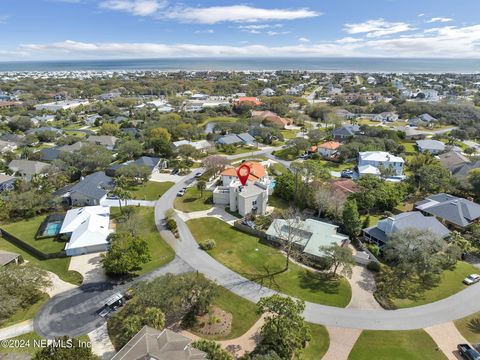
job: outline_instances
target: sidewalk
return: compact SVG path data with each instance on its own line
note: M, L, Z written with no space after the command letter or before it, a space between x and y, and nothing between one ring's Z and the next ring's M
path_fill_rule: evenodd
M0 329L0 340L8 339L28 333L34 331L33 324L33 320L27 320L20 323Z

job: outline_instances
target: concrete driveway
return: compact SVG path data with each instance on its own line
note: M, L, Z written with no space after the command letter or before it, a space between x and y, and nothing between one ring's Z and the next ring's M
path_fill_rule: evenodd
M73 270L78 272L82 275L84 279L83 283L95 283L107 281L107 277L101 263L101 258L100 253L94 253L92 254L88 254L77 256L71 257L69 268L69 270Z

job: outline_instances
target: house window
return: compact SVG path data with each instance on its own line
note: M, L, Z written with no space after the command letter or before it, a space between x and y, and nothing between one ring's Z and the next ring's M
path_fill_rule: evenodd
M252 206L253 206L257 205L257 201L256 200L252 202Z

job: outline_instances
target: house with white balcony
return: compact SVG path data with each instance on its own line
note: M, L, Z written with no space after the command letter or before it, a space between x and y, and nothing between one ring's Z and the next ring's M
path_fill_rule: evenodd
M367 174L382 176L388 181L400 181L405 179L403 172L405 162L403 158L391 154L387 152L377 151L370 151L366 152L360 152L358 158L358 172L360 177Z
M230 211L237 211L240 215L244 216L248 214L265 214L269 195L272 189L272 184L267 172L263 165L257 162L245 162L245 164L250 167L250 175L244 187L238 178L237 169L233 167L227 168L220 173L222 185L215 188L213 192L213 203L216 204L229 206Z

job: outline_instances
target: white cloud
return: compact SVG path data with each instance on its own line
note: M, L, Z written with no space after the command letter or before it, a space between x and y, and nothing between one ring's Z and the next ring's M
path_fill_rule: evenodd
M434 17L426 21L428 23L437 23L435 22L443 23L450 22L454 20L452 18L440 17Z
M67 40L62 42L42 44L28 44L22 45L15 49L0 49L0 59L91 59L116 58L183 57L289 57L293 56L306 57L338 56L343 57L417 57L434 58L443 57L456 58L460 57L480 59L480 24L470 26L460 27L448 26L433 28L409 35L402 34L394 38L357 38L353 37L317 43L302 41L292 45L276 46L241 42L237 45L221 45L144 43L92 43Z
M366 34L365 36L369 38L380 37L408 31L415 30L411 25L403 22L390 22L386 21L382 18L370 20L362 23L352 24L344 24L344 31L349 34Z
M187 7L183 8L179 7L171 8L163 14L167 17L171 19L187 22L191 22L208 24L212 24L224 22L254 22L280 20L293 20L314 17L321 15L320 13L305 8L297 9L269 9L253 7L245 5L235 5L231 6L214 6L205 8Z
M162 1L152 0L106 0L108 1L103 1L98 5L102 8L112 10L128 12L134 15L139 16L147 16L155 14L155 13L166 5L166 3Z
M364 40L361 38L347 37L346 37L336 40L336 43L343 44L347 44L356 43Z
M298 40L299 42L306 43L310 42L310 39L304 37L300 37Z
M208 29L204 30L196 30L195 33L200 34L204 33L205 34L210 34L214 33L214 30L212 29Z
M418 13L418 17L423 17L426 15L424 13L420 13L419 15Z
M285 35L291 33L288 31L284 31L280 32L269 30L271 31L267 31L266 34L270 36Z
M250 25L242 25L238 26L239 29L256 30L266 29L273 28L280 28L284 26L281 24L272 24L274 25L266 24L259 24L257 25L254 24Z
M102 0L99 5L102 8L112 10L128 12L137 16L153 16L159 19L168 19L183 22L187 22L207 24L214 24L224 22L242 22L244 23L253 22L283 20L293 20L320 16L321 13L305 8L293 9L269 9L256 7L245 5L220 6L202 7L194 7L182 5L172 5L166 0Z

